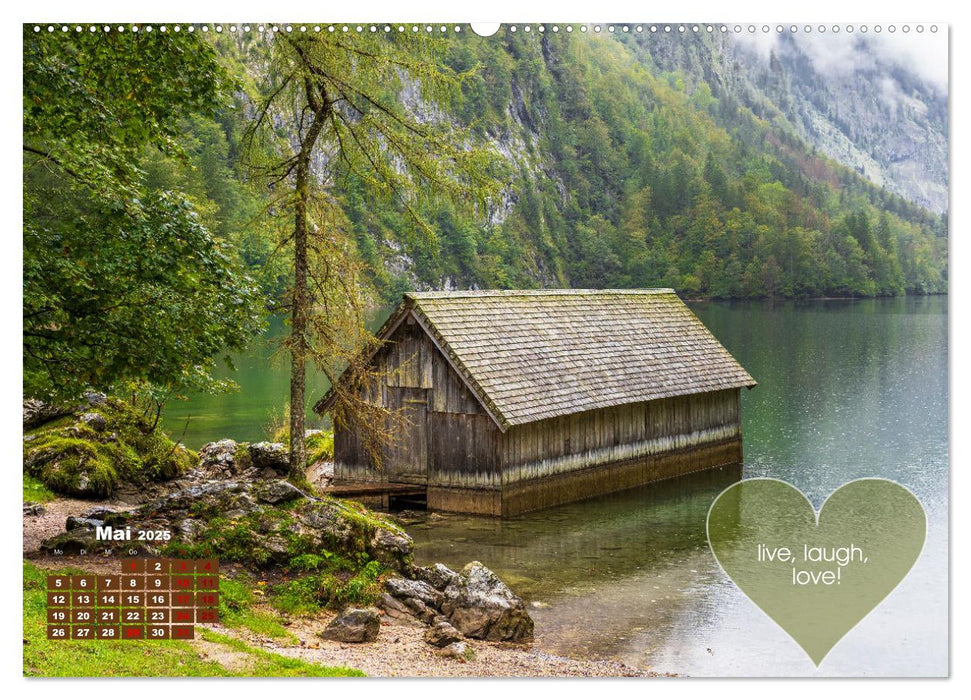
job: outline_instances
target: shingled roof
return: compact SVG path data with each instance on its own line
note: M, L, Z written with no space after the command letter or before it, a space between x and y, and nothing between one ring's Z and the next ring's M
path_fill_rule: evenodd
M502 428L599 408L689 394L753 386L757 384L670 288L637 290L557 290L434 292L410 293L378 334L387 337L408 313L412 313ZM326 411L327 396L316 406Z

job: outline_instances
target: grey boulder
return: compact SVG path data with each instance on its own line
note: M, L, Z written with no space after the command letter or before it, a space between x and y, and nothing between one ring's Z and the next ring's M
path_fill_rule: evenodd
M534 623L527 611L524 601L513 593L493 572L479 562L474 561L466 565L453 581L446 587L441 611L458 631L468 637L493 641L525 642L533 639Z
M465 641L456 641L435 652L441 656L447 658L451 658L462 663L472 660L475 654Z
M356 643L373 642L377 638L380 631L380 621L379 612L373 608L347 608L331 621L319 635L324 639L349 643Z
M425 641L430 645L437 648L443 648L448 646L453 643L463 641L463 636L451 624L444 620L439 619L426 629L424 636Z
M258 469L271 469L279 473L284 474L288 471L289 465L289 453L285 445L281 443L261 442L249 445L248 450L250 458L254 467Z

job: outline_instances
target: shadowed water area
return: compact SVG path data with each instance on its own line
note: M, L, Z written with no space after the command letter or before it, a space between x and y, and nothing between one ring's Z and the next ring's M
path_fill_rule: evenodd
M745 461L740 467L724 468L505 520L454 515L425 518L411 525L420 564L441 561L456 568L476 558L494 570L528 601L536 621L536 647L564 655L608 657L659 671L695 675L938 675L947 673L947 469L947 297L843 301L692 303L692 309L760 384L742 395ZM887 599L835 646L818 670L793 641L735 587L716 564L705 542L705 517L716 495L739 477L778 477L802 489L818 509L833 490L851 479L874 476L890 478L910 488L923 503L928 518L927 543L912 572ZM178 437L187 414L193 415L183 440L192 447L223 436L245 441L263 439L269 416L287 402L287 367L267 361L284 328L278 322L250 352L236 359L241 393L215 397L195 397L169 413L166 426ZM321 378L311 379L311 397L325 390Z

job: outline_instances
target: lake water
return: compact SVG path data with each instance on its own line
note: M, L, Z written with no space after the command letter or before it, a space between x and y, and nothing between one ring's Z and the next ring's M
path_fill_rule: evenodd
M289 401L289 357L281 348L281 343L289 331L283 316L272 316L266 333L250 345L246 352L231 355L235 371L219 366L214 376L218 378L233 380L238 386L238 390L221 394L193 394L186 400L172 400L166 405L163 417L163 427L175 440L179 440L192 449L197 449L206 443L228 437L237 441L256 442L267 439L270 423L282 420ZM309 367L307 382L307 401L312 404L324 394L329 385L322 375ZM322 427L322 420L308 409L308 428Z
M537 647L558 654L603 656L659 671L698 676L846 676L945 675L948 671L948 587L947 298L936 297L885 300L691 304L694 311L760 383L755 389L743 392L744 464L506 520L453 516L410 527L421 563L440 561L455 567L479 558L533 605ZM831 492L852 478L882 476L905 484L920 498L928 514L927 543L916 565L899 587L832 650L817 670L802 650L727 579L707 550L704 519L715 495L740 477L770 476L789 481L804 491L818 509Z
M789 302L695 303L690 306L760 384L743 395L744 464L505 520L450 515L410 526L420 563L440 561L457 568L476 558L494 570L531 604L538 648L563 655L607 657L659 671L698 676L779 676L802 675L933 676L948 673L948 554L947 297L878 300ZM728 581L711 556L705 540L705 517L715 495L739 477L773 476L799 486L818 508L831 492L850 479L872 476L888 477L909 487L921 500L928 514L928 539L917 564L897 589L834 648L817 670L797 645ZM271 415L287 402L286 362L269 360L282 327L278 321L267 338L237 360L242 393L193 399L169 412L167 427L178 436L188 413L193 416L183 440L192 447L219 437L262 440ZM324 382L313 376L308 396L323 394Z

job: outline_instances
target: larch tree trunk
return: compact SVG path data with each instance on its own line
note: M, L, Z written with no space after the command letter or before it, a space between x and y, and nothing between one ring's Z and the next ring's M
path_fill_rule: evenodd
M289 477L303 480L306 475L306 363L308 355L308 317L311 312L312 299L309 290L308 237L309 233L308 204L311 194L311 157L324 125L327 111L331 107L324 94L316 93L317 88L308 81L305 86L309 103L313 109L314 118L301 141L295 169L294 236L294 279L291 303L291 334L289 346L291 355Z

